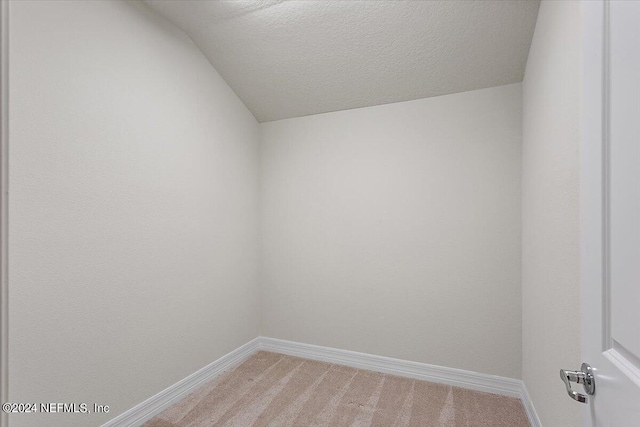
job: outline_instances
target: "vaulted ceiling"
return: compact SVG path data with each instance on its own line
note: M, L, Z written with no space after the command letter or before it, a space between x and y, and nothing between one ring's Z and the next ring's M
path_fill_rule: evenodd
M257 1L147 0L149 4L190 35L220 74L260 122L435 96L513 83L522 81L539 5L538 0L466 1L299 1Z

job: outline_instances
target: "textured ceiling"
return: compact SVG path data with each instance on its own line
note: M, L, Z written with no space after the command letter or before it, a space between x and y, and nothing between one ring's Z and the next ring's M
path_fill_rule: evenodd
M470 1L218 1L186 0L177 1L147 0L149 4L189 34L221 75L260 122L428 97L501 85L522 81L539 5L536 0Z

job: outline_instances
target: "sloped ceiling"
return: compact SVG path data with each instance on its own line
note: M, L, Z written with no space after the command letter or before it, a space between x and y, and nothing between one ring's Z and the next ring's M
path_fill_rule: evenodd
M468 1L259 1L147 0L149 4L189 34L221 75L260 122L435 96L513 83L522 81L539 5L538 0Z

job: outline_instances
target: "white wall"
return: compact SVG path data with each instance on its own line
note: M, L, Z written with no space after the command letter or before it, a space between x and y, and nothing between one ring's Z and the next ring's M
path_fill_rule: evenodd
M257 123L192 42L175 28L141 6L129 2L17 1L10 4L10 182L9 211L10 355L9 398L15 402L81 402L107 404L113 409L106 415L34 415L12 416L11 427L51 425L79 426L96 425L112 418L258 335L257 243Z
M581 32L580 7L578 2L542 1L523 85L523 250L522 254L523 312L523 378L544 427L576 427L580 425L580 405L568 397L558 375L559 368L576 369L580 366L580 330L579 187L578 174L579 126L581 74L580 70Z
M517 378L521 376L521 192L520 172L521 150L521 85L517 84L433 98L278 121L261 124L261 193L263 257L263 335Z

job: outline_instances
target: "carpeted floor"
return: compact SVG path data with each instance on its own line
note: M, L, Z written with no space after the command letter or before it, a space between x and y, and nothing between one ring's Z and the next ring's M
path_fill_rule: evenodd
M315 426L442 427L530 427L524 409L519 399L490 394L336 365L265 352L258 352L233 370L213 380L145 424L144 427L229 426L241 427L260 426L305 427Z

